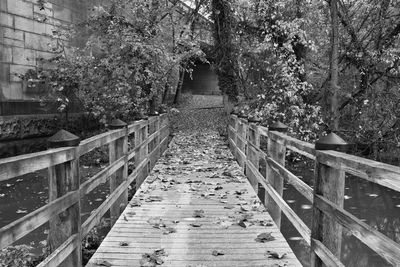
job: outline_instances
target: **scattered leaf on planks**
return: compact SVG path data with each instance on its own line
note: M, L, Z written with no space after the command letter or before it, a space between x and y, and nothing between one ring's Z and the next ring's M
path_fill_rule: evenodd
M267 232L265 233L259 234L255 240L257 242L265 243L268 242L275 240L275 237L272 236L271 232Z

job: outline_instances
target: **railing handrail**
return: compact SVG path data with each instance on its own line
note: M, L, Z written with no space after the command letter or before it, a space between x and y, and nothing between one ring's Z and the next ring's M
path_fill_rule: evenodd
M97 225L108 210L119 216L120 212L119 202L122 196L126 206L127 198L127 189L130 184L135 181L138 188L166 148L169 136L169 123L167 113L159 116L151 117L147 120L140 120L123 128L106 132L84 140L77 147L66 147L48 150L4 159L0 159L0 181L4 181L39 170L49 168L49 182L56 185L61 169L67 176L60 179L71 179L72 183L78 183L76 188L67 189L66 195L61 192L53 194L49 188L50 198L48 203L40 208L5 226L0 229L0 249L8 246L25 236L45 223L52 220L62 212L75 208L80 213L80 199L98 186L109 180L111 193L106 200L81 224L78 218L78 232L73 233L38 266L56 266L65 260L75 250L74 259L78 267L81 263L80 248L81 237L86 235L93 227ZM79 175L73 168L79 168L79 158L88 152L105 145L109 145L110 153L110 161L108 166L84 182L80 184ZM135 132L135 146L128 152L128 136ZM128 176L127 163L135 157L135 170ZM111 187L111 181L117 183L116 175L122 178L122 182ZM53 168L61 168L57 170Z
M280 224L280 212L284 213L306 241L311 247L311 260L312 266L320 266L322 261L329 266L344 266L340 260L341 230L342 226L348 228L353 235L390 263L396 266L400 265L400 245L388 237L371 227L343 209L344 189L344 181L346 172L369 181L400 192L400 168L395 166L335 151L325 151L315 150L314 145L289 136L281 132L271 131L264 127L249 123L244 119L240 119L235 115L231 115L228 126L229 140L232 151L239 163L245 170L246 175L254 186L254 190L259 190L259 195L264 195L260 190L264 190L270 195L266 199L268 209L276 223ZM306 184L299 178L284 167L284 155L287 148L316 161L316 172L314 184L317 189L316 191ZM283 179L289 183L313 204L313 226L311 230L304 223L286 203L282 197ZM268 151L264 152L260 148L260 135L268 138ZM322 240L323 227L331 227L332 232L327 234L335 240ZM259 169L259 160L265 161L267 170L264 178ZM335 220L329 220L329 226L323 224L322 216L326 215ZM330 175L332 179L327 182L321 178L325 175ZM328 249L329 245L335 247L335 253ZM280 182L275 180L274 174L280 176ZM335 228L340 232L333 232ZM279 213L273 213L277 209Z

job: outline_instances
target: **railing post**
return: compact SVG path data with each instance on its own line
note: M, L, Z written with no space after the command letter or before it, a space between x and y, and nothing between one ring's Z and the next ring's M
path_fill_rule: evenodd
M268 137L267 152L268 156L273 159L282 166L286 166L285 165L286 146L282 143L277 142ZM266 179L280 196L283 196L284 181L282 177L269 167L268 162L266 165ZM279 229L281 225L281 210L274 200L268 195L266 199L267 204L267 208L274 221ZM273 124L269 127L269 131L287 132L287 127L283 124L278 122Z
M160 152L159 157L161 157L161 156L165 150L164 147L164 143L161 143L167 135L166 136L167 131L165 130L164 129L164 120L165 122L168 117L167 118L167 114L163 113L159 115L159 136ZM164 130L165 132L164 134Z
M237 138L238 144L237 142L237 147L241 152L237 151L236 156L239 164L243 169L245 172L246 164L246 158L242 156L242 153L245 155L246 151L246 145L247 132L248 128L247 121L244 119L239 122L237 135L241 138Z
M162 151L161 144L162 139L161 136L161 132L162 126L161 117L162 116L158 115L157 120L157 126L156 131L158 132L157 137L157 145L156 143L157 151L157 161L161 156Z
M146 125L141 128L136 132L135 133L135 146L142 144L148 138L149 134L149 119L145 119ZM137 154L135 157L135 167L136 167L147 157L148 153L148 147L149 143L137 149ZM147 165L142 167L142 171L139 171L138 174L136 181L136 190L138 189L143 182L146 177L148 173L148 163Z
M142 184L147 176L148 176L151 162L150 163L150 159L148 159L148 163L146 165L143 169L142 174L141 182ZM144 129L144 139L142 140L147 140L149 136L150 127L150 123L149 120L147 120L147 124ZM149 149L150 143L146 143L148 144L143 147L143 158L148 158L149 156Z
M232 139L233 140L235 145L234 146L232 149L233 156L234 156L236 160L238 158L237 153L238 153L237 150L238 142L237 144L238 136L237 138L238 134L238 118L237 116L233 116L234 122L233 128L235 129L234 135Z
M121 129L125 129L125 135L121 138L115 140L109 143L109 163L110 165L120 158L125 156L125 161L124 166L115 172L115 174L111 175L109 180L110 188L110 194L122 183L126 181L127 177L128 163L127 161L128 143L127 124L120 120L113 120L109 125L109 130ZM128 199L128 187L126 189L119 199L112 205L110 209L110 213L111 225L113 225L116 221L120 215L122 210L126 206Z
M314 201L313 208L313 214L311 234L311 266L322 266L322 261L315 253L313 240L319 240L340 260L342 233L342 226L336 221L323 214L316 206L316 201ZM314 187L314 200L316 195L322 196L340 207L343 207L345 191L345 171L325 165L319 162L317 153L315 168ZM347 146L346 142L335 134L331 133L317 141L315 146L316 150L342 150Z
M249 162L254 166L257 171L259 171L259 154L258 150L260 149L260 136L257 124L258 122L259 121L249 120L249 123L247 135L247 143L246 154L247 162ZM254 174L251 170L251 169L246 167L245 172L245 174L256 193L258 193L258 188L259 188L257 179L256 174Z
M156 116L156 120L154 123L154 133L156 133L157 137L153 140L155 140L153 143L153 151L155 150L157 151L153 153L153 158L150 159L150 169L152 169L155 165L160 156L160 150L159 146L160 142L160 131L159 133L160 127L160 121L158 113Z
M79 164L79 148L80 138L64 130L61 130L48 139L49 144L49 148L67 147L71 146L76 147L74 159L65 163L53 166L49 168L49 202L53 201L62 196L70 192L78 190L80 185ZM66 267L71 266L82 266L81 229L81 209L80 198L78 202L56 216L49 221L50 229L49 228L48 242L52 253L55 250L70 237L77 233L76 248L71 254L60 266Z

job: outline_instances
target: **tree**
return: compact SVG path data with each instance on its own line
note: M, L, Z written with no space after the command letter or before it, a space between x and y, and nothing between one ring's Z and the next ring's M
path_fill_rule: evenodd
M151 6L144 1L123 1L113 0L109 8L98 6L86 21L72 27L56 39L62 46L56 45L54 52L58 52L60 46L66 52L50 60L54 68L39 68L31 76L48 84L50 90L48 98L59 100L60 104L60 110L67 109L71 94L78 97L88 112L104 123L116 117L126 119L143 110L146 112L150 101L151 112L155 110L159 97L164 92L165 88L173 86L173 70L178 67L184 61L193 56L203 56L198 44L190 39L187 33L172 41L169 33L172 27L185 27L179 25L180 20L170 24L163 21L174 9L162 6L159 1L153 1ZM62 40L67 39L72 40L77 36L86 36L86 41L82 47L74 47L72 41L65 45ZM176 50L174 46L185 45L185 49Z
M330 85L327 91L327 96L329 105L328 118L326 118L330 120L330 129L336 132L339 128L339 121L338 98L338 93L339 89L338 82L339 68L338 64L339 60L339 26L338 11L337 0L330 0L331 27L331 46L330 69Z
M237 103L239 90L238 76L239 70L237 58L238 54L234 40L233 31L235 22L234 20L233 13L230 2L226 0L212 0L212 16L214 23L214 36L216 55L216 70L219 80L219 86L224 95L226 95L229 102Z

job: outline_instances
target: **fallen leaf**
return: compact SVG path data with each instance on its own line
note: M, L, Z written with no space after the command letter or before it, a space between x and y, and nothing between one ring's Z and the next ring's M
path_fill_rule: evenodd
M158 265L162 265L164 262L164 261L163 257L167 255L164 249L157 249L152 253L146 253L142 254L142 258L140 261L140 266L143 267L154 267Z
M163 200L161 196L150 196L144 201L147 202L161 202Z
M130 204L131 207L140 207L141 206L141 202L138 200L135 199L131 201Z
M248 227L247 220L242 219L242 221L241 219L238 223L238 225L244 228L247 228Z
M256 242L260 242L263 243L275 240L275 237L272 236L271 232L267 232L265 233L259 234L255 240Z
M224 255L226 254L220 250L213 250L212 253L213 256L217 256Z
M272 258L279 259L281 259L285 257L286 253L280 252L271 251L267 251L268 256Z
M120 242L119 245L122 246L127 246L130 245L126 242Z
M164 231L163 232L164 235L167 235L171 233L176 233L176 229L172 227L166 227Z
M112 266L111 263L107 262L109 261L101 260L99 260L95 262L95 265L102 266L110 267Z
M260 220L262 221L258 221L258 224L261 226L265 226L270 227L275 225L270 221L266 221Z
M193 216L195 218L201 218L205 217L204 212L204 210L195 210Z
M251 210L249 208L245 206L241 206L240 210L246 212Z

